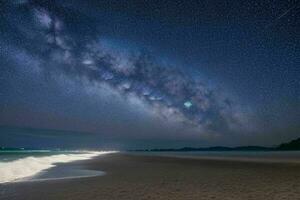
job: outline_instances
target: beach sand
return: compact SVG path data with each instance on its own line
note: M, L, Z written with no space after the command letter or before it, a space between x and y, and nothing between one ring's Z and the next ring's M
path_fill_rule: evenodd
M58 200L62 199L69 200L120 200L124 199L133 200L154 199L175 200L179 199L186 200L192 199L199 200L208 200L212 199L229 200L295 200L300 199L300 165L289 163L274 163L252 162L225 160L215 160L151 156L136 155L123 153L104 155L92 160L81 162L84 167L89 169L106 171L106 175L102 176L85 178L32 182L12 183L13 184L0 185L0 199L35 200Z

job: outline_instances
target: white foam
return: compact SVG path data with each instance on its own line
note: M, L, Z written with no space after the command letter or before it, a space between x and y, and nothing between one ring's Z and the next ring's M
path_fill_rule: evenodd
M42 171L56 166L56 163L66 163L74 161L85 160L90 159L96 156L111 153L115 153L115 151L106 151L96 152L87 151L83 152L79 152L68 154L62 154L47 156L36 157L32 156L16 160L9 162L0 162L0 183L4 183L18 181L18 180L32 176Z

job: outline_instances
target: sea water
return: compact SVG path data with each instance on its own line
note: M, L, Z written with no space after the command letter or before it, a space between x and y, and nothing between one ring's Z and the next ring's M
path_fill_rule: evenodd
M71 168L61 167L63 163L67 163L75 161L86 160L91 159L94 157L110 153L115 153L112 151L61 151L39 150L15 150L11 151L0 151L0 183L6 183L10 182L21 181L55 179L75 177L80 177L100 175L104 172L95 171L91 170L79 169L79 167L75 167ZM50 172L52 173L45 173Z

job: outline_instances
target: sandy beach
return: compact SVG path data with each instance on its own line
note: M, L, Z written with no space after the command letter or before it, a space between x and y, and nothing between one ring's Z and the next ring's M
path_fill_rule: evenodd
M170 199L174 200L178 199L187 200L191 199L200 200L220 199L225 200L295 200L300 199L300 165L295 163L271 163L224 160L167 157L136 155L125 153L118 153L116 154L104 155L92 160L77 163L88 169L105 171L106 175L94 177L32 182L23 182L0 185L0 200L51 200L57 200L61 199L70 200L113 200L126 199L130 200L134 199L138 200L147 199Z

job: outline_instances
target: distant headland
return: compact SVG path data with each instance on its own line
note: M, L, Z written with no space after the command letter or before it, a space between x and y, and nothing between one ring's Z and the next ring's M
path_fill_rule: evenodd
M299 138L286 143L283 143L274 147L254 146L242 146L234 147L218 146L208 147L202 148L204 147L197 148L193 147L173 148L150 149L143 149L133 150L136 151L149 151L153 152L172 151L178 152L197 151L281 151L296 150L300 150L300 138Z

